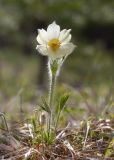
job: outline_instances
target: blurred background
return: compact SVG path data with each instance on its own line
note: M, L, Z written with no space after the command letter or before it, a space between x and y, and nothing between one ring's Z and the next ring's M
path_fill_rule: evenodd
M27 113L38 105L41 96L47 96L48 88L47 58L40 55L35 49L37 44L36 40L37 30L42 28L46 29L48 25L54 21L61 26L61 29L72 29L72 42L78 46L73 53L73 54L68 57L63 66L60 75L57 90L58 96L61 89L62 92L71 92L71 96L64 114L70 115L72 119L85 117L89 114L102 113L100 112L112 113L113 103L113 93L114 71L114 0L105 0L0 0L0 111L5 113L14 117L20 112ZM73 114L75 111L75 117Z

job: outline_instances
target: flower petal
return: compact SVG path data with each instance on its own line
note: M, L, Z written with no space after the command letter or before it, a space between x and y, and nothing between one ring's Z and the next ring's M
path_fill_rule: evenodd
M73 49L74 51L75 45L72 43L69 43L61 45L59 49L55 52L56 51L52 51L48 46L48 53L49 57L53 58L51 59L61 58L65 56L67 56L72 53Z
M60 54L63 56L68 55L72 53L75 47L76 46L72 43L69 43L61 45L60 50L59 48L58 54ZM60 52L61 53L59 53L59 52Z
M71 35L70 33L66 39L64 39L64 40L61 44L63 45L70 42L72 36Z
M47 46L45 45L37 45L36 49L39 50L37 51L43 55L47 56L48 54Z
M38 35L37 38L36 38L38 43L41 44L45 44L45 41L40 37L42 36Z
M63 39L65 34L67 31L68 30L64 29L60 32L59 39L60 40L62 40Z
M43 29L38 29L38 33L39 33L37 37L37 40L39 44L47 44L48 40L47 32Z
M47 31L47 35L48 33L49 40L54 38L58 38L60 33L60 26L55 23L57 22L54 22L48 26Z
M65 29L61 31L60 34L59 39L61 43L65 41L69 36L71 31L71 29L67 30Z

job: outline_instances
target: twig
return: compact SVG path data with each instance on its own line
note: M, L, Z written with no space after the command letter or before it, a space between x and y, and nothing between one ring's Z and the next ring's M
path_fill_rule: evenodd
M67 127L60 132L56 137L56 140L58 140L69 127L70 125L70 123L68 123Z
M88 135L90 128L90 124L88 120L87 123L87 127L86 134L83 146L83 151L85 148L85 147Z

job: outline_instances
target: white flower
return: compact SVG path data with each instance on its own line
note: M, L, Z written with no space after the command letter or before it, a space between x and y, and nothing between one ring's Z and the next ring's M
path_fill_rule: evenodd
M36 49L43 55L48 56L52 59L61 58L70 54L71 54L75 47L75 45L74 44L70 42L71 38L71 34L70 33L71 29L68 30L64 29L61 31L60 30L60 26L55 23L57 22L54 22L48 26L47 31L43 29L38 29L38 33L37 40L39 44L37 45Z

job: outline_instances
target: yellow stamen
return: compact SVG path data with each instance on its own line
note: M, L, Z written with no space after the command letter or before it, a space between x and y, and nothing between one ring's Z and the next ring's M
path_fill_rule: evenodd
M55 51L60 47L60 43L58 39L51 39L48 44L50 48L54 51Z

